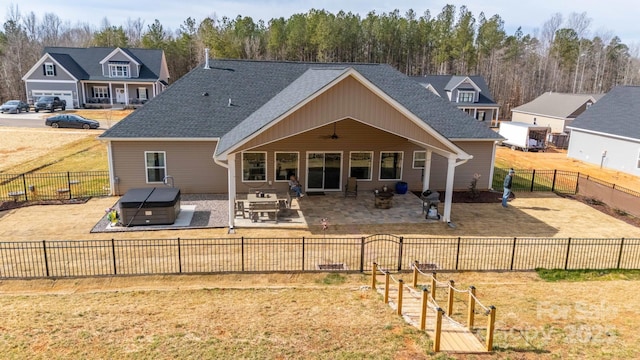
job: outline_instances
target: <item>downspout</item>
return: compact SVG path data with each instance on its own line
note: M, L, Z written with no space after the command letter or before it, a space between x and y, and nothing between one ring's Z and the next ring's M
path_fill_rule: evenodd
M118 195L118 192L116 190L116 184L117 186L116 177L114 171L113 156L112 143L111 141L107 141L107 145L108 161L110 177L109 182L110 180L110 194L108 195L113 196Z

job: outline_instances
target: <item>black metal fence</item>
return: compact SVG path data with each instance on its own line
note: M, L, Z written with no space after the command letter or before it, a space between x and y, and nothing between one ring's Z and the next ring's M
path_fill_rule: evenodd
M94 171L92 172L69 172L47 173L1 174L0 175L0 201L34 201L61 200L79 198L84 198L109 195L110 191L109 184L109 171Z
M512 191L550 191L562 194L576 194L578 187L578 177L581 175L577 172L557 170L540 170L516 169L516 174L513 178L512 185ZM502 189L504 179L509 169L495 168L492 186L495 189Z
M241 272L308 272L332 270L362 272L369 271L374 261L381 268L393 271L409 270L416 260L427 269L480 271L529 270L538 268L561 269L640 269L640 238L595 239L573 238L412 238L389 235L373 235L368 237L350 238L246 238L103 240L21 242L0 242L0 278L82 277L87 276L214 273Z

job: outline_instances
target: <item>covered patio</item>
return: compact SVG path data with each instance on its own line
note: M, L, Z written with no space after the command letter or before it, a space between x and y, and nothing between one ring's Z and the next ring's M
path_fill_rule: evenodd
M281 209L278 215L278 222L272 217L261 216L256 222L250 219L246 205L244 217L239 211L235 216L235 228L304 228L322 226L322 220L326 219L328 226L337 225L386 224L418 223L435 222L438 220L427 220L422 210L422 199L410 192L403 194L394 194L391 209L375 208L375 197L373 191L360 191L357 197L345 197L343 192L326 193L319 195L310 195L297 199L293 199L289 209ZM241 198L237 201L246 201Z

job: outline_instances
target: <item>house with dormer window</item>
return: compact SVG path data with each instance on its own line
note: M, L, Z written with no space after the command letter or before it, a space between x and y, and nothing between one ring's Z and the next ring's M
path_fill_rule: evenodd
M412 78L433 93L449 101L455 106L464 112L473 117L478 121L485 122L492 127L498 126L498 121L499 105L493 100L486 82L482 76L435 75L413 76Z
M88 48L46 47L42 56L23 77L25 84L27 99L33 103L42 95L58 96L66 101L67 109L96 107L133 106L141 105L163 92L168 85L169 73L164 52L157 49L111 48L102 47Z

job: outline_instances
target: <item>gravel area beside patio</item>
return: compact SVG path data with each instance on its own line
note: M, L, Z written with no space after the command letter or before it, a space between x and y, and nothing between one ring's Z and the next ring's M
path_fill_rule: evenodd
M228 226L228 216L227 212L228 196L217 194L183 194L181 197L181 205L195 205L196 208L188 228L192 229L205 228L222 228ZM171 225L135 226L127 226L108 227L109 223L106 213L93 228L90 233L107 232L148 231L175 229L179 229L183 227ZM118 208L118 201L111 207Z

